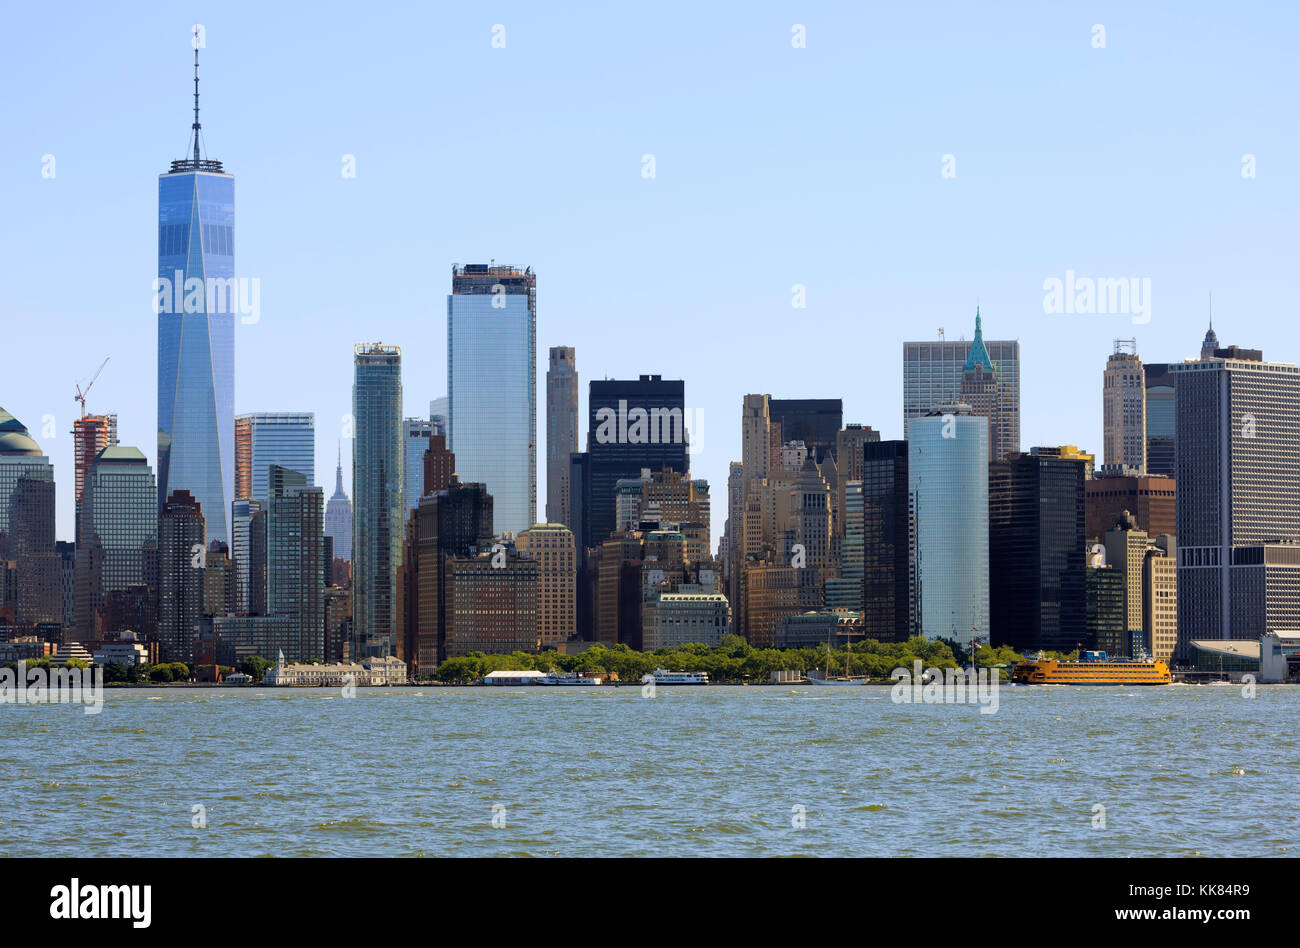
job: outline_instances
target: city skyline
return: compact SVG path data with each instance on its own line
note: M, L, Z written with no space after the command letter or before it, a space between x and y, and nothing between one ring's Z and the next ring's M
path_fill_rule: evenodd
M655 372L684 380L702 426L692 473L719 486L740 450L735 418L749 379L716 363L720 346L788 397L844 397L844 421L873 425L886 439L900 437L898 342L965 333L978 302L990 337L1022 342L1022 447L1067 442L1102 453L1094 367L1119 337L1137 337L1144 363L1194 357L1213 289L1222 342L1264 346L1271 359L1294 362L1282 321L1295 289L1281 229L1293 216L1296 182L1283 165L1295 132L1272 123L1288 66L1276 36L1240 28L1202 30L1136 11L1111 18L1106 49L1091 46L1088 27L1061 13L979 15L984 46L916 52L932 38L916 14L893 10L871 20L849 8L809 17L807 48L790 47L790 25L768 15L741 26L703 12L684 36L668 16L637 28L719 57L615 116L613 95L591 105L607 122L586 158L540 149L528 160L475 148L429 148L424 132L369 132L355 123L374 97L363 75L305 107L313 121L295 145L274 129L305 60L354 42L404 43L383 20L356 36L325 18L303 25L274 10L263 14L266 38L239 23L250 11L236 5L205 27L202 138L239 173L239 270L264 281L261 320L237 324L235 412L315 410L323 444L337 440L347 408L348 349L372 335L403 347L409 400L416 405L445 393L445 329L438 304L447 263L497 258L538 271L538 380L551 345L581 347L587 380ZM120 76L122 23L93 18L70 31L95 31L84 60L48 78L49 104L16 103L12 152L0 156L5 201L32 229L4 236L1 250L22 274L0 315L60 349L54 367L16 364L4 406L24 421L60 473L73 470L67 395L111 354L87 410L119 415L121 444L140 445L156 473L148 297L155 195L149 194L159 163L187 154L191 23L129 23L150 52ZM429 102L435 111L464 96L492 104L537 81L534 113L506 109L545 143L580 129L566 111L568 85L612 68L626 80L655 63L645 49L619 63L623 20L602 33L576 16L545 17L520 9L505 12L506 48L491 47L491 24L459 12L440 28L449 56L435 65L482 81ZM421 154L436 154L439 174L486 182L513 173L534 202L477 218L465 211L478 198L423 191L454 223L399 250L412 225L360 206L389 206L399 167ZM941 55L945 64L919 94L937 110L936 129L918 129L898 105L874 101L870 137L817 121L855 70L932 71ZM1151 324L1134 326L1128 317L1044 314L1042 283L1072 271L1096 276L1150 275L1155 289ZM621 316L700 343L628 346L581 331L609 308L610 288L588 280L592 270L614 271L614 259L643 271L637 295L620 299ZM1154 74L1179 83L1201 106L1171 110L1156 130L1125 97ZM51 142L45 115L67 108L72 92L92 110L119 115L109 102L134 103L117 124L67 123ZM1052 77L1042 90L1016 86L993 60L1004 42ZM1079 138L1066 107L1086 91L1114 118ZM1064 180L1095 192L1091 203L1046 215L1039 199ZM845 32L890 36L878 64L856 66ZM756 281L719 281L675 261L707 246L710 268L758 273ZM496 110L436 133L486 145ZM855 236L832 216L870 200L880 224ZM73 538L71 477L58 473L58 538ZM14 34L48 38L55 24L20 10ZM827 182L810 190L795 154L823 163ZM714 137L692 144L720 103L733 106ZM70 254L87 262L78 281L57 278L53 268ZM1133 222L1122 239L1096 207L1120 207ZM802 325L862 344L848 347L785 332ZM586 52L583 65L548 66L556 45ZM379 225L397 230L371 251L352 238ZM1219 87L1226 76L1255 90L1244 108ZM360 291L384 284L398 297L375 311ZM889 194L868 195L855 180L868 175L894 182ZM313 480L327 485L334 472L328 451L318 452ZM882 354L878 373L859 372L864 346ZM1223 139L1239 148L1206 146L1206 111ZM724 79L742 63L755 89L746 91ZM1129 157L1158 138L1161 164ZM980 74L976 89L946 86L942 78ZM1037 114L1032 136L1013 130L1012 117ZM1067 80L1048 64L1062 56L1081 68ZM394 255L412 281L383 282ZM23 70L32 53L18 47L3 68ZM1243 179L1241 157L1258 155L1259 177ZM82 243L111 226L117 237L105 247ZM758 338L784 333L780 353L759 346ZM707 90L700 103L683 110L691 83ZM806 287L807 309L791 307L793 285ZM277 39L293 32L312 41L280 49ZM943 155L956 155L956 177L942 178ZM302 347L289 372L282 368L287 345ZM644 154L656 157L656 177L642 177ZM54 228L77 209L86 226ZM749 340L727 329L742 324L762 330ZM40 175L44 154L58 162L53 178ZM356 159L355 179L339 172L345 155ZM946 10L958 27L976 14ZM545 465L539 464L537 498L545 497ZM770 240L771 227L801 238ZM412 108L402 91L392 109Z

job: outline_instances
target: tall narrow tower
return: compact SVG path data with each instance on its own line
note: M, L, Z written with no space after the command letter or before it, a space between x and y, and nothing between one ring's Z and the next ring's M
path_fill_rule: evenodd
M1104 465L1131 469L1137 473L1144 473L1146 468L1146 381L1142 363L1136 351L1136 340L1115 340L1114 351L1108 359L1104 374L1103 397L1104 447Z
M168 172L159 175L158 230L158 276L155 307L158 317L158 505L161 512L169 496L177 491L188 491L204 513L207 538L230 542L228 522L234 497L234 254L234 181L218 160L200 157L201 129L198 118L198 35L195 31L193 156L173 161Z

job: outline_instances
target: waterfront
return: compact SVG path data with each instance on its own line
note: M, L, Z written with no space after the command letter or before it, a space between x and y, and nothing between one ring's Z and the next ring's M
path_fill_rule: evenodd
M1158 688L1002 688L997 714L980 714L977 705L895 705L887 688L818 689L796 686L661 689L649 700L636 688L542 689L361 689L350 699L333 689L109 689L102 714L87 716L77 706L0 705L0 761L5 773L0 856L458 855L1289 856L1300 852L1300 749L1290 731L1300 709L1300 688L1263 685L1247 700L1239 687L1174 685ZM195 806L205 807L207 828L193 828ZM1105 806L1105 827L1094 827L1097 804ZM802 806L805 829L791 826Z

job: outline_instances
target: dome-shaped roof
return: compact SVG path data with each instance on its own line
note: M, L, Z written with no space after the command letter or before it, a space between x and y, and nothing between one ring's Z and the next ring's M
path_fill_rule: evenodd
M10 413L0 407L0 455L42 456L43 452L38 444L29 436L27 428Z

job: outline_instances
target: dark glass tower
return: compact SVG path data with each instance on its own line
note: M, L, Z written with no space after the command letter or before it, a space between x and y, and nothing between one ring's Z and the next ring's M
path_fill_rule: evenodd
M862 478L863 588L863 630L866 637L884 641L907 641L911 616L911 588L908 453L907 442L899 440L863 444L864 457Z
M234 495L234 209L234 180L217 160L200 158L200 125L198 121L198 57L195 51L195 112L192 156L172 162L169 172L159 175L158 230L158 288L154 306L158 311L158 505L161 512L168 497L178 490L188 491L204 512L207 538L230 542L228 520Z
M1085 462L1036 449L1032 454L1016 454L990 465L989 484L990 609L992 645L1009 645L1019 651L1038 648L1068 652L1086 643L1085 528Z
M836 455L838 434L842 427L842 399L774 399L769 400L769 408L771 424L780 428L778 445L792 441L803 441L816 461L823 461L827 455Z
M589 534L582 542L594 547L605 541L616 527L616 488L618 479L637 477L647 468L654 472L669 469L682 474L689 473L688 434L685 427L684 380L663 380L660 375L642 375L636 380L600 380L591 382L589 391L588 464L584 515L588 523Z

